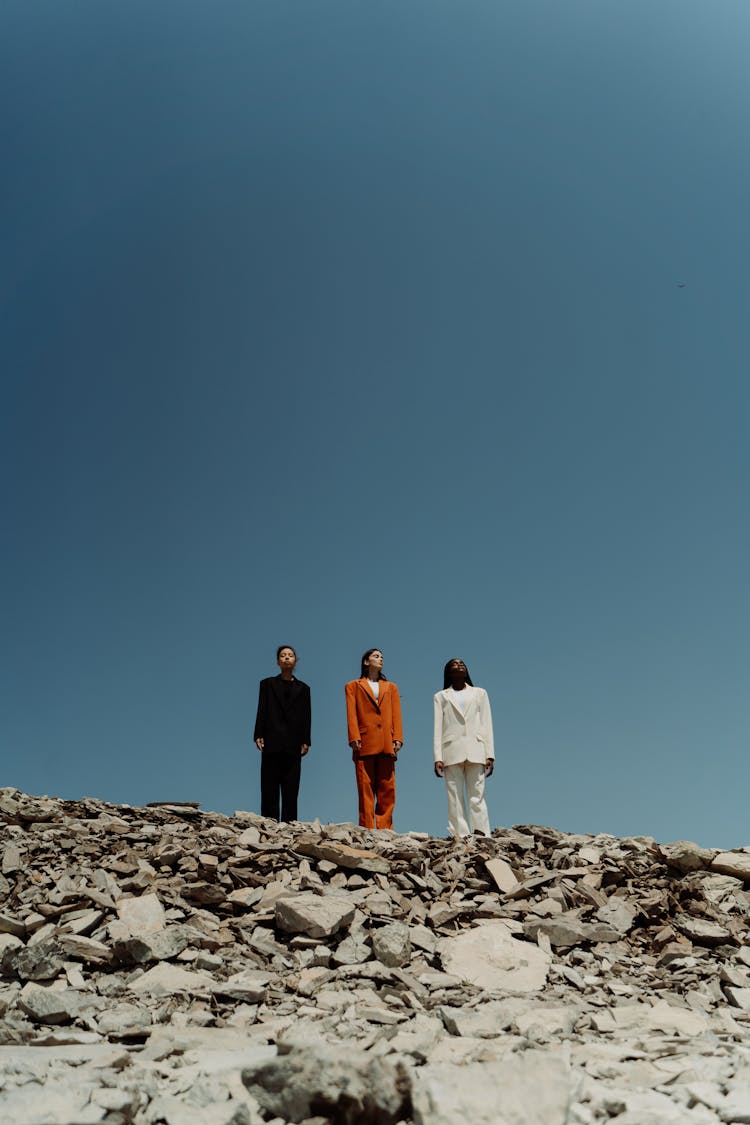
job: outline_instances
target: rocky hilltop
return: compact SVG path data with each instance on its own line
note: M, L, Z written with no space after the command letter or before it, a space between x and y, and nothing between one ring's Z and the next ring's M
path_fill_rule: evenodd
M652 839L570 835L545 827L519 826L466 842L362 830L350 824L277 824L245 811L227 817L180 804L135 808L89 799L69 801L40 798L0 789L0 1121L12 1125L255 1125L260 1122L356 1125L505 1125L556 1125L613 1121L621 1125L750 1123L750 895L750 849L723 853L683 842L659 846Z

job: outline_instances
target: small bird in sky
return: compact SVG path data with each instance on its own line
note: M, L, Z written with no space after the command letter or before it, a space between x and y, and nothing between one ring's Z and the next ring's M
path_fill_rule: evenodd
M678 281L680 282L677 282L677 287L680 288L685 288L687 283L682 281Z

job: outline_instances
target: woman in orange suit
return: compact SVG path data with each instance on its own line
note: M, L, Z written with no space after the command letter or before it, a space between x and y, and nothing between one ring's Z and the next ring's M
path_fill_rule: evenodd
M401 711L398 687L383 676L383 655L379 649L369 649L362 657L360 678L347 683L345 687L347 711L348 738L355 765L359 802L359 823L362 827L391 829L395 795L395 762L403 743Z

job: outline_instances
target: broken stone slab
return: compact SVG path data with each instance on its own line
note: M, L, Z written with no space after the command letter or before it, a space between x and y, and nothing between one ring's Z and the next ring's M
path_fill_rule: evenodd
M442 939L439 944L439 951L443 967L448 974L487 990L502 990L514 992L526 992L537 991L544 987L552 957L536 945L513 938L504 922L488 920L454 937Z
M19 950L23 948L23 943L19 937L8 933L0 933L0 971L4 974L9 974L13 972L12 966L13 961Z
M712 871L742 879L745 882L750 882L750 853L744 852L721 852L715 855L710 865Z
M21 820L31 823L46 823L55 819L60 815L59 802L43 798L37 799L22 798L17 807L17 814Z
M705 1015L695 1011L670 1005L666 1000L660 1000L646 1013L646 1022L649 1027L670 1034L679 1034L688 1037L699 1035L708 1030L709 1022Z
M271 974L253 969L244 969L234 974L224 981L214 983L212 992L216 995L229 998L247 1003L261 1003L266 999L268 985L272 978Z
M185 992L203 995L212 992L215 982L208 973L191 971L166 962L161 962L129 984L130 991L139 994L159 995Z
M425 952L431 956L436 950L438 939L432 930L420 923L410 925L410 938L412 946Z
M740 897L735 897L737 892L742 893L744 889L742 880L732 876L706 873L701 879L700 886L700 892L707 901L721 907L725 902L730 910L736 904L746 904L747 900Z
M674 926L692 942L709 946L723 944L732 940L730 932L718 923L706 919L684 914L678 914L673 918Z
M124 897L118 898L115 905L119 919L127 926L131 934L140 937L153 933L164 928L167 925L165 911L156 893L148 893L135 897Z
M453 903L438 901L431 904L428 913L428 917L435 928L441 927L465 915L473 913L476 908L474 902L469 900L464 900L459 903Z
M3 1091L2 1102L3 1121L16 1125L37 1125L42 1122L64 1122L79 1125L94 1125L105 1120L108 1111L102 1107L90 1104L91 1087L79 1089L78 1084L65 1080L55 1082L47 1081L42 1088L36 1083L31 1083L12 1089Z
M360 849L341 843L313 837L302 836L295 841L295 851L307 856L333 863L338 867L387 875L390 871L390 862L375 851Z
M154 961L165 961L173 959L185 950L190 943L194 932L187 927L177 924L154 932L115 938L113 942L113 953L123 964L145 964Z
M25 922L8 913L0 913L0 933L7 933L19 938L25 938L27 933Z
M191 1095L198 1098L198 1105L188 1101L188 1095L182 1093L179 1097L165 1092L157 1094L149 1104L147 1120L150 1124L156 1122L167 1122L171 1125L262 1125L262 1121L252 1107L246 1094L241 1101L231 1096L227 1097L227 1091L223 1090L221 1100L208 1103L199 1091ZM201 1087L206 1088L209 1083L203 1082Z
M333 964L338 966L363 964L372 957L372 949L364 938L354 935L349 935L340 943L332 955L331 960Z
M36 1022L53 1025L70 1022L79 1015L84 1005L83 999L76 990L48 988L29 982L20 992L18 998L18 1007Z
M20 850L16 845L10 844L4 848L3 852L1 868L3 875L13 874L21 870L23 865Z
M750 1121L750 1091L746 1084L733 1083L728 1090L726 1095L722 1100L718 1110L721 1120L732 1125L748 1125Z
M350 925L354 917L355 903L339 894L319 895L309 892L302 892L294 895L278 899L275 905L275 924L283 931L289 933L303 933L316 938L324 938L329 937Z
M103 920L102 910L86 909L66 912L60 920L59 927L61 932L84 936L90 934Z
M510 1030L518 1016L529 1009L529 1001L522 997L511 997L504 1000L490 1000L472 1007L465 1005L453 1007L446 1005L441 1006L439 1012L443 1023L449 1034L465 1038L492 1039Z
M96 1024L99 1030L106 1035L120 1035L135 1029L146 1029L152 1026L152 1017L150 1011L138 1005L131 1003L122 1003L113 1008L108 1009L98 1014Z
M390 1026L402 1023L410 1017L410 1013L375 1004L357 1004L355 1010L357 1018L372 1023Z
M204 906L216 906L222 904L227 898L226 891L218 885L200 880L187 882L182 889L182 893L185 899L192 903Z
M312 1046L297 1048L264 1064L243 1069L242 1082L266 1114L271 1113L292 1122L300 1122L314 1118L322 1118L334 1125L393 1125L407 1117L409 1081L404 1069L383 1059L374 1057L355 1047L343 1052L336 1046Z
M48 939L35 944L30 944L18 950L16 954L10 959L10 964L21 980L52 980L57 977L64 967L59 944L53 939Z
M447 1063L439 1065L429 1063L413 1072L412 1085L413 1125L454 1125L461 1120L472 1125L564 1125L568 1121L573 1092L570 1070L565 1061L551 1052L528 1050L509 1059L461 1065Z
M265 888L261 887L246 887L238 888L227 895L227 900L234 905L249 908L257 903L262 899Z
M744 1011L750 1011L750 987L740 987L732 985L725 985L724 992L732 1004L736 1007Z
M393 922L372 931L372 947L375 957L383 964L390 967L400 967L409 963L411 956L411 946L409 926L400 922Z
M91 938L76 934L69 934L62 932L57 935L57 943L64 956L90 964L104 964L112 961L112 950L104 943Z
M656 962L657 966L660 968L671 965L691 955L692 951L692 943L681 937L679 941L671 942L664 946Z
M485 860L485 866L499 891L505 894L511 893L518 885L519 881L516 876L511 867L503 858L498 856L491 859Z
M632 928L637 912L637 907L620 896L611 896L604 905L597 910L595 916L597 920L610 926L622 936L628 933Z
M417 1061L422 1062L427 1060L438 1042L445 1037L442 1021L433 1016L417 1013L415 1017L405 1026L398 1029L393 1036L381 1042L387 1045L388 1052L412 1055Z
M549 1039L551 1036L568 1037L571 1033L580 1013L579 1007L575 1005L558 1006L553 1004L541 1004L535 1005L524 1012L519 1013L514 1022L514 1028L520 1034L537 1041Z
M667 866L683 873L703 870L709 868L716 855L716 850L703 848L692 842L683 840L657 846L657 853Z
M550 919L530 920L524 924L524 932L531 940L537 940L539 933L545 934L554 948L567 948L584 943L613 942L619 941L622 935L617 929L605 923L588 923L569 913Z
M735 987L746 988L750 988L750 976L744 971L729 963L723 963L720 969L720 980Z

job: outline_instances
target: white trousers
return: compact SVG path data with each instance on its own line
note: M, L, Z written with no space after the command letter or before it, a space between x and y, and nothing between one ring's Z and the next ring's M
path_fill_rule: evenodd
M454 765L445 765L444 770L447 791L449 831L454 837L470 836L473 830L479 830L485 834L490 835L489 817L484 796L485 784L485 764L465 762Z

